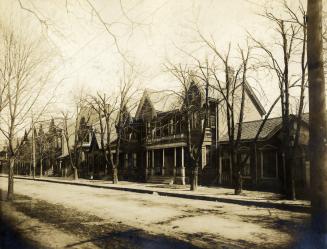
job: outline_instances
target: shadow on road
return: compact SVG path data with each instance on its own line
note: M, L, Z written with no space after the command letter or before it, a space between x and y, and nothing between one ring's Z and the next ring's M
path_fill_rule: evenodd
M0 248L3 249L33 249L40 248L31 242L26 240L19 231L16 231L13 225L8 221L4 219L0 211Z
M158 249L179 248L184 249L188 248L193 249L199 248L187 242L159 234L155 235L140 229L136 229L126 225L112 221L104 220L99 217L80 212L74 209L68 208L61 205L48 203L41 200L32 199L26 196L19 195L15 195L15 200L10 205L16 210L31 218L39 220L40 222L50 224L58 230L73 234L85 239L75 243L67 245L66 248L78 248L87 243L91 243L100 248L131 248L135 249L142 248L146 249L153 248ZM0 249L28 249L45 248L41 245L36 245L29 242L28 237L29 233L34 232L29 230L19 231L15 230L15 224L11 225L8 221L4 220L1 214L1 223L0 234L1 236ZM0 205L4 201L5 191L0 193L1 199ZM51 248L51 244L48 244L46 248Z
M179 240L158 235L150 235L139 229L132 229L125 231L113 231L87 240L81 241L78 243L71 244L66 246L66 248L70 248L86 243L91 242L98 245L101 244L103 248L136 248L153 249L151 248L160 249L168 249L172 248L189 249L193 249L199 248L194 246L189 243L185 242Z

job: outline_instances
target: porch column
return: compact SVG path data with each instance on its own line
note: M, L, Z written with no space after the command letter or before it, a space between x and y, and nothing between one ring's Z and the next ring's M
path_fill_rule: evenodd
M154 150L152 150L152 154L151 163L152 163L151 168L151 174L153 177L154 173L155 168L153 167L155 167L154 164L154 153L155 155Z
M177 168L176 161L176 147L174 147L174 163L173 168L174 166L173 171L173 175L175 178L176 174L176 166Z
M184 159L184 148L182 145L181 150L181 173L182 185L185 185L185 174Z
M203 169L208 162L206 160L206 146L202 146L201 151L202 160L201 165L201 169Z
M145 181L147 181L148 175L149 171L148 173L148 165L149 167L148 162L148 150L145 151L146 156L145 169Z
M162 152L162 176L166 175L165 174L165 151L163 147Z

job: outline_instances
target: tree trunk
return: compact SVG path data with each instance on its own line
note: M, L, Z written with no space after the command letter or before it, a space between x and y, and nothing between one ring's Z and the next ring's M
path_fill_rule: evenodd
M231 152L232 166L232 181L234 189L234 194L237 195L241 194L242 192L242 179L241 172L242 162L240 157L238 153L237 153L233 148ZM233 144L232 146L234 146Z
M290 150L290 146L287 146L286 144L285 155L285 160L286 178L286 183L285 188L286 198L292 200L296 200L295 183L294 166L295 160L292 160L292 156L291 158L292 153ZM289 143L288 139L286 139L286 143Z
M41 157L40 162L40 178L42 178L43 174L43 161Z
M12 201L14 198L14 164L15 162L13 157L9 158L9 164L8 181L8 186L7 199L8 201Z
M73 167L74 175L74 180L78 180L78 171L77 167Z
M234 179L234 194L237 195L241 194L242 192L242 179L240 170L237 170L237 172L235 172Z
M112 173L112 178L113 184L118 184L118 171L116 166L113 166Z
M30 161L29 166L29 176L32 176L32 163Z
M307 36L308 38L307 48L308 67L309 89L309 121L310 143L310 164L311 192L311 221L312 229L317 232L323 234L327 233L327 176L327 158L326 143L327 139L326 134L326 114L325 91L325 83L323 65L322 19L322 0L308 0L307 10L308 16Z
M190 190L192 191L196 191L198 186L198 167L196 164L195 167L192 167L191 178L191 180L190 185L191 183Z
M33 179L35 179L36 175L36 166L33 162Z
M290 174L289 185L290 187L288 191L288 198L292 200L296 200L296 196L295 181L295 176L296 156L296 149L294 148L295 149L290 149L289 159L290 169Z

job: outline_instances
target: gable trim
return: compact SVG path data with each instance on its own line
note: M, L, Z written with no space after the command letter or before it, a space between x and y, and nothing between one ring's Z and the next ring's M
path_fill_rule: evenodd
M149 96L148 95L147 90L144 90L144 92L141 99L136 112L135 116L138 120L140 118L140 114L146 99L147 99L150 104L152 109L153 109L153 110L156 115L156 111L152 102Z
M245 90L251 101L254 105L258 112L259 112L260 116L262 116L266 114L266 112L260 101L256 95L252 88L248 83L249 82L245 82Z

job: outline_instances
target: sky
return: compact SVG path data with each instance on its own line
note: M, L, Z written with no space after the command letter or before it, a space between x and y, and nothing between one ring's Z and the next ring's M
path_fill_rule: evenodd
M31 36L38 36L42 35L56 55L54 62L56 67L54 82L62 82L57 90L58 107L71 106L73 98L82 88L86 93L104 92L111 93L117 89L124 70L132 64L135 71L135 79L137 86L141 89L148 88L160 90L175 87L178 83L166 69L165 64L169 61L176 63L192 63L190 56L183 51L202 57L206 52L198 49L204 46L199 40L197 29L207 37L215 41L218 48L225 53L230 42L232 46L232 51L236 51L238 45L245 46L247 31L259 39L269 42L272 38L272 29L264 18L258 15L262 10L262 6L268 6L278 13L278 9L271 1L261 0L154 0L21 0L22 5L29 10L21 8L18 0L0 0L1 17L11 19L15 26L24 24ZM277 84L272 83L270 78L262 78L258 75L257 79L249 82L255 89L263 105L267 108L278 92ZM102 22L109 26L110 34ZM290 4L296 4L297 0L291 0ZM47 25L43 25L42 21L46 21ZM96 9L97 13L91 9Z

